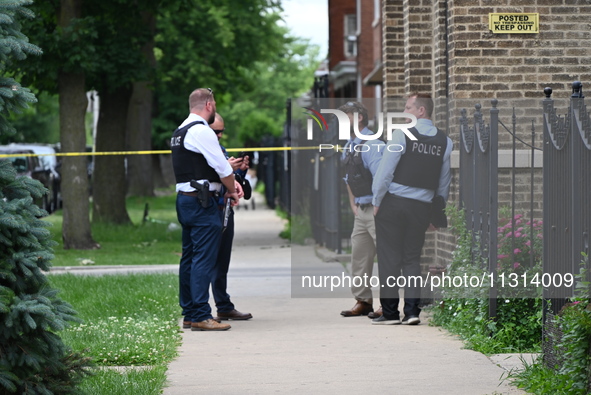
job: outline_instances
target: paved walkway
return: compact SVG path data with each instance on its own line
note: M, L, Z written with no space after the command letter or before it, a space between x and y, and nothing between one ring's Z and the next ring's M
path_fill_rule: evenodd
M184 330L180 356L170 364L168 374L169 383L163 394L170 395L200 393L240 394L272 394L281 393L314 394L327 393L360 394L372 392L394 394L524 394L500 379L505 371L498 363L509 365L518 359L514 356L508 360L498 356L497 363L480 353L464 349L461 342L441 329L424 323L418 326L372 326L366 317L343 318L339 313L353 305L353 298L329 298L323 297L291 298L291 262L305 265L317 273L342 273L343 267L338 262L324 262L318 258L312 246L290 246L277 236L284 224L271 210L264 210L259 203L256 211L240 209L236 215L236 235L229 278L229 291L238 310L253 313L254 319L247 321L230 321L232 328L225 332L195 332Z
M389 394L451 394L455 395L502 394L525 394L500 379L506 370L520 365L518 355L498 355L490 358L477 352L463 349L463 343L440 328L429 326L424 316L420 326L372 326L366 317L342 318L339 311L352 307L354 302L347 289L326 298L326 290L317 290L292 298L292 283L300 272L319 275L340 275L344 270L340 263L323 261L313 246L291 246L277 236L285 224L272 210L264 209L261 196L257 195L258 202L256 210L242 208L236 212L236 231L228 289L238 310L253 313L254 319L247 321L230 321L232 328L225 332L195 332L183 330L180 356L169 365L168 384L164 391L165 395L179 395L209 393L228 394L274 394L278 393L311 394L339 393L344 394L384 393ZM52 271L67 271L88 274L177 271L176 264L128 267L53 268Z

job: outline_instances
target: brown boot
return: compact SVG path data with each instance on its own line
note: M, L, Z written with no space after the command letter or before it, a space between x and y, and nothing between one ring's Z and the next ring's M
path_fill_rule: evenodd
M372 312L373 312L373 308L371 304L361 301L357 301L357 302L353 308L349 310L342 311L341 314L342 316L347 317L366 315L367 315Z
M381 306L374 312L372 312L368 314L368 318L373 319L375 319L381 317L383 313L382 311L382 307Z
M224 331L229 329L232 327L228 324L223 324L219 323L213 319L209 319L204 321L198 322L193 322L191 325L191 331Z
M192 322L188 320L183 320L182 327L184 329L188 329L192 328ZM212 319L216 321L219 323L222 321L218 318L216 317Z

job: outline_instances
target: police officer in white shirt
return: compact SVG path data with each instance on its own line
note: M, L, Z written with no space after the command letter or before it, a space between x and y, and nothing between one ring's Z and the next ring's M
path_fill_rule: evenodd
M208 88L200 88L192 92L189 98L190 114L174 133L171 141L172 159L176 182L177 199L176 204L177 216L182 228L182 254L179 271L180 293L180 304L183 310L184 318L183 327L189 327L196 331L216 331L230 329L230 325L219 323L213 319L209 302L209 289L214 275L218 249L222 233L222 220L217 202L222 183L226 189L225 199L232 199L232 205L238 204L238 195L232 167L226 159L220 147L216 134L209 126L215 120L216 104L212 90ZM209 185L208 189L197 189L190 184L192 180L196 181L203 187Z

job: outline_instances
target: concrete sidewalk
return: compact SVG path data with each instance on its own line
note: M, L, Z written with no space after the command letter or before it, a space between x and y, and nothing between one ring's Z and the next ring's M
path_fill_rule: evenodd
M247 321L229 321L233 328L225 332L195 332L183 330L180 356L169 365L168 384L163 393L170 395L200 393L245 394L297 393L302 394L331 393L360 394L372 392L394 394L524 394L500 379L506 371L501 365L512 367L520 362L516 356L497 356L495 361L477 352L463 349L463 343L440 328L428 326L424 315L420 326L372 326L366 317L343 318L339 313L353 305L353 297L335 298L317 297L291 298L291 260L317 273L342 273L343 267L339 262L324 262L317 255L313 246L291 246L277 236L284 226L272 210L264 209L261 196L256 210L239 209L236 213L236 231L228 289L238 310L253 313L254 319Z

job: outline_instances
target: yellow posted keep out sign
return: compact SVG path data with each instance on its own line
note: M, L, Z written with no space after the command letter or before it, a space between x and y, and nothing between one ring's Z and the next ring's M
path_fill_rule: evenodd
M489 13L489 29L494 33L503 33L505 34L510 33L514 34L535 33L539 33L539 13Z

